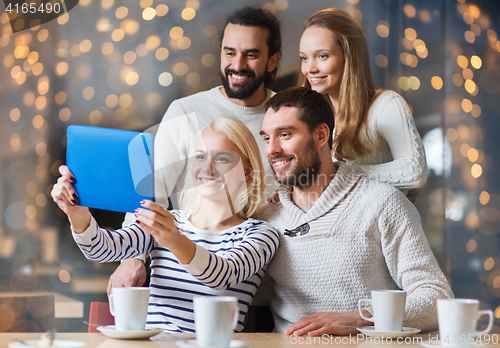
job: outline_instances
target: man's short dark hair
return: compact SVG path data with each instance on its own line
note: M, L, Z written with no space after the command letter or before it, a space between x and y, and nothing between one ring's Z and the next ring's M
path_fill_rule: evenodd
M220 38L221 42L224 36L225 30L228 24L232 24L244 26L262 27L268 30L267 44L269 53L267 58L269 58L278 52L281 58L281 48L282 44L281 37L281 24L277 17L268 10L260 9L255 9L250 7L246 7L236 11L228 17ZM267 88L271 88L277 73L278 65L274 70L268 73L263 85Z
M334 114L330 104L324 96L316 91L301 87L291 87L277 93L265 103L265 110L271 108L276 112L282 107L293 107L298 109L298 117L302 122L306 123L310 132L313 132L320 124L326 123L330 130L330 138L328 142L330 150L332 149L332 137L334 126Z

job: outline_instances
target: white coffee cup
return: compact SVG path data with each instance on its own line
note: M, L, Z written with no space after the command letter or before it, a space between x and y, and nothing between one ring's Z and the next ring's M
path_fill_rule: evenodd
M368 321L374 322L375 326L375 331L382 332L397 332L402 331L406 296L406 292L401 290L378 290L376 291L371 291L372 299L360 299L358 302L358 309L361 317ZM364 316L361 307L362 302L370 302L373 310L373 317L369 318Z
M195 327L196 335L196 342L199 347L228 347L237 324L239 315L238 301L236 297L224 296L195 296L193 300L194 306Z
M124 287L120 288L113 288L112 293L109 297L110 312L115 317L115 327L117 331L141 331L145 330L146 320L148 309L150 289L147 287Z
M494 321L493 312L490 310L479 310L479 301L474 299L438 299L437 304L439 331L439 335L441 346L446 347L464 347L474 345L476 336L483 334L487 334L491 329ZM482 331L477 331L476 328L478 319L484 315L489 315L489 322L487 328Z

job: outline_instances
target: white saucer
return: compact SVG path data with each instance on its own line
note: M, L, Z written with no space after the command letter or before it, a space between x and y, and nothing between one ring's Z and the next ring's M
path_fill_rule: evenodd
M110 325L106 326L100 326L96 329L108 337L119 339L146 339L161 333L164 329L148 326L147 325L145 330L135 331L117 331L114 325Z
M358 327L357 330L367 336L376 337L396 338L399 337L406 337L414 335L420 332L421 330L419 329L407 327L403 327L403 331L375 331L375 330L374 326L367 326L363 327Z
M176 341L175 344L180 347L189 348L200 348L195 339L191 340L184 340ZM238 348L247 347L251 345L251 343L249 342L238 340L231 340L228 347L231 348Z
M87 345L83 342L79 341L61 340L55 339L50 347L54 347L75 348L84 347ZM35 340L27 340L25 341L15 341L8 343L8 347L11 348L21 348L34 347L38 347L37 344L41 341Z
M421 345L425 347L430 347L434 348L439 347L443 347L441 344L440 340L427 340L429 341L424 341L420 342ZM472 345L468 346L462 346L459 348L465 348L472 347L470 348L488 347L492 347L492 345L491 344L477 343L476 342ZM450 348L452 347L448 347L446 348Z

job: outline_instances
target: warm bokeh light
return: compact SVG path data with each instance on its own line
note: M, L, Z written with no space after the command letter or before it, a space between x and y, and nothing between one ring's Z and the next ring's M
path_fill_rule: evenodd
M452 142L456 141L458 137L458 132L453 128L448 128L446 132L446 135L449 141Z
M71 279L71 277L70 273L66 270L62 269L61 271L60 269L58 276L60 281L64 283L69 283Z
M159 76L158 81L160 85L165 87L170 85L172 83L173 79L172 75L171 74L167 72L164 72Z
M492 257L488 257L484 262L484 269L487 271L491 270L495 266L495 262L493 258Z
M182 19L186 20L187 21L191 20L195 17L196 13L196 11L192 8L191 8L188 7L183 10L182 11L181 15Z
M115 29L112 33L111 37L113 41L118 42L122 40L124 38L125 34L124 30L120 29Z
M10 111L10 118L13 122L17 122L20 118L21 114L19 109L17 108L15 108Z
M467 242L466 247L467 252L471 253L475 251L477 248L477 242L473 239L472 239Z
M470 145L466 143L463 143L460 147L460 154L464 157L468 157L468 153L470 149Z
M472 176L477 179L478 178L482 175L482 167L478 164L477 163L472 166L471 171Z
M174 74L178 76L183 76L187 74L189 70L189 68L187 64L183 62L179 62L174 65L173 70Z
M406 28L404 32L405 37L409 40L412 41L413 41L417 38L417 34L415 30L416 29L410 28Z
M184 49L182 50L189 48L191 44L191 40L188 37L184 36L178 39L180 40L177 41L177 45L179 49Z
M114 48L114 47L113 43L109 42L105 42L101 47L101 51L103 55L109 55L113 52Z
M155 53L155 56L157 60L162 61L166 60L169 56L169 51L167 48L161 47L157 49Z
M184 32L182 28L177 26L171 29L169 34L171 38L175 40L179 39L183 36Z
M32 121L32 124L34 128L39 129L44 125L44 120L43 116L39 115L38 115L34 117Z
M434 89L439 90L443 87L443 80L438 76L433 76L431 80L431 84Z
M105 102L107 107L111 108L115 108L118 104L118 98L115 94L111 94L107 96Z
M468 152L467 156L470 162L474 162L478 160L479 156L478 150L474 149L475 148L470 148Z
M148 7L143 10L142 16L144 20L152 20L156 15L156 11L154 8Z
M471 111L472 116L476 118L480 116L481 114L481 107L479 105L475 104L474 103Z
M69 108L62 108L59 113L59 118L62 120L60 121L67 122L71 117L71 112Z
M458 64L460 68L465 69L468 65L468 60L465 56L461 55L460 54L457 58L457 64Z
M383 38L387 38L389 35L390 30L389 29L389 23L386 21L379 21L376 28L376 31L379 36Z
M475 55L474 54L471 58L471 65L476 69L480 69L482 65L482 61L481 58Z
M123 57L123 61L127 64L133 64L136 60L137 56L135 52L133 51L129 51L125 53Z
M125 18L128 14L129 11L127 7L123 6L121 6L117 8L115 12L115 15L117 19L121 19Z
M89 120L91 124L96 125L100 123L102 119L102 115L100 111L96 110L93 110L89 115Z
M157 35L150 35L146 40L146 45L149 49L150 50L154 50L160 46L161 42L161 40L159 36Z
M420 80L415 76L411 76L408 78L409 86L412 90L417 90L420 86Z
M463 111L467 113L471 112L472 108L472 102L468 99L463 99L461 104Z
M483 205L485 205L489 203L490 199L490 194L486 191L482 191L479 196L479 202Z
M168 13L169 9L167 5L163 4L158 4L155 9L156 11L156 15L160 17L164 16Z
M82 95L85 100L91 100L95 95L95 89L93 87L89 86L83 89Z
M388 60L386 56L381 54L375 57L375 64L380 68L385 68L387 66L388 62Z
M410 89L409 79L406 77L403 76L399 78L398 83L398 84L401 89L406 91Z

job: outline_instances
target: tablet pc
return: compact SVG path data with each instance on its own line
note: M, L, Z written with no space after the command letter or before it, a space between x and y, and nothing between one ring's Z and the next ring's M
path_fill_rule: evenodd
M66 163L76 180L74 185L78 195L78 204L86 207L121 212L132 212L140 206L140 201L145 199L154 200L153 155L153 139L152 134L123 130L84 126L69 126L67 130L67 140Z

